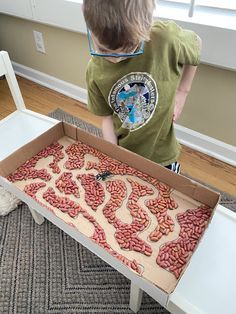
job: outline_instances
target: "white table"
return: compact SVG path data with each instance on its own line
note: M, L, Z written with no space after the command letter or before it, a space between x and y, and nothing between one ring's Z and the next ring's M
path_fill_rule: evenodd
M236 304L234 301L234 285L236 281L236 214L220 205L219 204L211 222L203 237L186 270L173 293L169 297L153 284L140 277L130 270L107 252L91 240L70 226L33 200L27 195L17 189L5 179L0 176L0 184L28 204L35 221L39 224L43 223L45 217L87 248L105 261L129 279L131 279L130 307L135 313L139 310L142 298L142 291L145 291L158 302L174 314L181 314L185 313L194 314L206 313L213 314L230 314L236 313ZM4 159L8 155L52 127L58 121L25 109L26 110L19 110L0 122L0 142L4 144L4 149L0 153L0 160Z

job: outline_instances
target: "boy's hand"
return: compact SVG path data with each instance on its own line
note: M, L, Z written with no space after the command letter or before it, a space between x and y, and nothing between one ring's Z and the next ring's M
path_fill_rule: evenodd
M188 93L187 91L184 91L177 89L175 97L175 104L173 116L173 122L176 122L180 115L183 109Z

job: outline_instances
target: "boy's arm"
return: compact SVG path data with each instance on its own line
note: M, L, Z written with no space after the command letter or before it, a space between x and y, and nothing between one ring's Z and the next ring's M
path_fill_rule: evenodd
M184 65L182 74L180 82L178 87L176 91L175 100L175 105L173 117L173 121L175 122L179 117L183 109L189 90L190 91L192 83L194 77L196 72L197 66L188 65ZM201 46L202 46L200 37L197 36L199 48L201 51Z
M114 144L117 144L117 137L114 131L113 121L112 119L112 115L108 116L103 117L102 122L102 130L103 138L108 141Z

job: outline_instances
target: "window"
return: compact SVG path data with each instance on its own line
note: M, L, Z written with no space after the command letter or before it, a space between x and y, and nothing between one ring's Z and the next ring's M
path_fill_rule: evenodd
M157 4L155 14L155 19L172 20L176 21L181 26L184 28L189 29L194 31L202 38L203 44L201 61L205 63L229 69L236 70L236 61L235 57L236 53L236 0L156 0Z
M157 0L157 15L159 16L171 14L171 18L175 19L174 18L196 23L210 25L218 27L222 27L230 29L236 30L236 0Z
M163 0L161 1L156 1L159 2L164 2L172 4L181 5L189 8L189 16L193 15L195 9L204 9L230 10L228 11L236 10L236 1L234 0L186 0Z

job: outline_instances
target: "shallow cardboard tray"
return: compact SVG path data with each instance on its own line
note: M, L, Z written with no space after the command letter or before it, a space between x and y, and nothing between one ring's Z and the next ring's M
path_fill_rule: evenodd
M4 184L16 194L30 206L34 207L37 211L50 220L98 255L130 279L141 283L142 288L159 302L165 306L169 293L162 290L162 287L157 287L151 283L147 282L144 278L139 277L128 270L110 255L109 259L104 249L98 248L98 246L89 239L85 239L78 231L75 236L75 230L68 230L69 225L63 226L63 222L59 221L57 217L52 217L52 213L38 204L23 192L13 186L8 180L4 179L26 161L35 155L44 148L66 135L75 140L79 140L99 150L113 158L118 160L149 175L170 186L176 190L195 200L210 206L213 210L213 214L215 208L219 201L219 194L185 177L176 174L153 162L146 159L127 150L96 137L86 132L67 123L61 122L44 133L34 140L25 145L0 162L0 182ZM153 288L158 291L153 292Z

